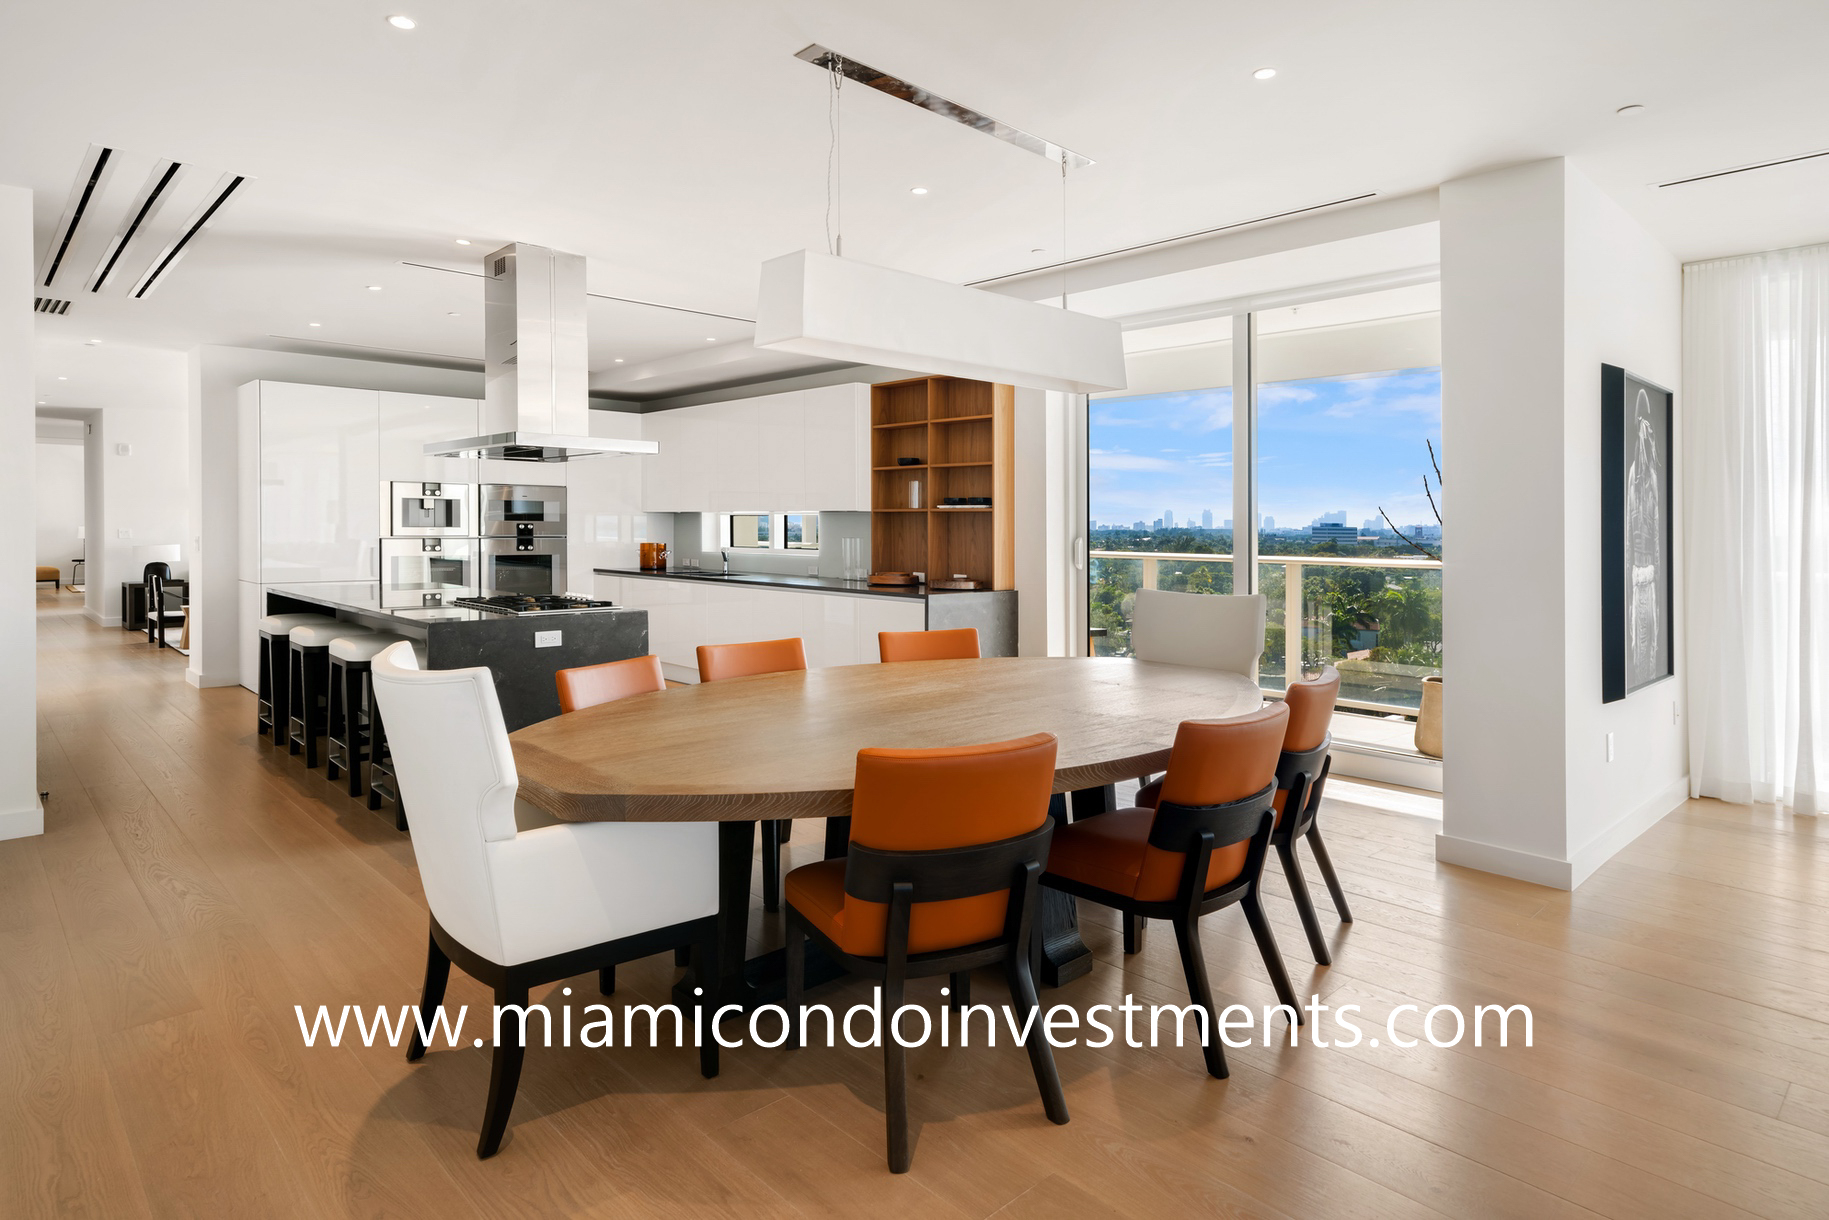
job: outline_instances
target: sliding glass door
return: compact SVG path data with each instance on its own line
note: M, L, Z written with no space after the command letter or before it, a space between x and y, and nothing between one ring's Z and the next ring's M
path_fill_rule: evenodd
M1127 655L1130 606L1139 586L1193 592L1262 592L1268 601L1268 630L1260 677L1267 694L1280 692L1292 674L1333 663L1343 677L1339 740L1408 751L1424 678L1441 672L1441 599L1439 287L1427 284L1255 312L1238 332L1253 334L1254 411L1248 444L1232 407L1233 318L1181 323L1126 334L1131 389L1089 403L1090 611L1095 655ZM1234 531L1234 478L1243 478L1256 520ZM1234 557L1251 575L1235 575Z
M1234 592L1232 500L1233 423L1230 318L1128 332L1126 341L1129 387L1121 393L1093 396L1088 405L1089 615L1092 655L1130 655L1129 631L1135 592L1142 587L1197 593Z

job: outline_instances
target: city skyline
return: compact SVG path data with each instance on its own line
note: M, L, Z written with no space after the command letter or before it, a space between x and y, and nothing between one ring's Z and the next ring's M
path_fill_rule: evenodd
M1258 389L1258 514L1299 530L1326 516L1342 523L1376 519L1381 505L1401 528L1434 520L1420 478L1431 470L1425 440L1440 448L1440 369L1419 368L1371 375L1261 384ZM1230 510L1232 418L1230 387L1093 400L1090 419L1089 511L1093 521L1119 523L1165 521L1168 512L1183 529L1209 512L1218 520Z

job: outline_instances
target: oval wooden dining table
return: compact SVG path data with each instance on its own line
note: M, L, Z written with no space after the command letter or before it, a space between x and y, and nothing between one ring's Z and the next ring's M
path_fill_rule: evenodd
M1046 730L1059 738L1053 813L1058 818L1094 816L1113 807L1113 783L1164 770L1179 722L1239 715L1257 708L1263 696L1251 678L1227 672L1117 658L989 658L858 665L779 673L667 689L588 708L523 728L511 735L522 797L561 820L715 821L719 823L720 965L712 993L720 1003L759 1003L778 992L779 953L745 961L756 821L827 817L826 855L844 855L857 751L867 747L928 748L995 742ZM1091 969L1071 897L1044 890L1042 982L1057 986Z

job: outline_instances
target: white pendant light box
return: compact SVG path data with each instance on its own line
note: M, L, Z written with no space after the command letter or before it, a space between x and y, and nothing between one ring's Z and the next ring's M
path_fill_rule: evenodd
M762 265L755 347L859 363L881 364L929 375L951 375L1052 391L1090 393L1126 387L1121 329L1117 322L827 254L804 250L767 261Z

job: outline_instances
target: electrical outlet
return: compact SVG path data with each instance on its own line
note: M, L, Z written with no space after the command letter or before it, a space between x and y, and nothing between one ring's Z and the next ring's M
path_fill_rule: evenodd
M539 648L562 647L562 631L558 630L550 631L537 631L534 635L534 647Z
M132 530L128 528L119 528L117 531L117 537L120 539L132 539Z
M1614 734L1610 732L1606 734L1606 761L1610 763L1615 760L1615 743Z

